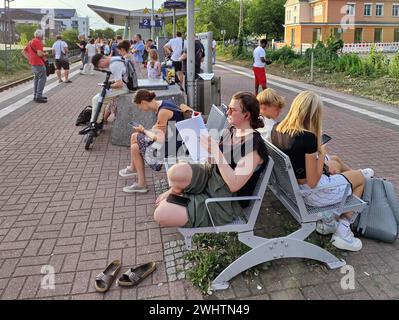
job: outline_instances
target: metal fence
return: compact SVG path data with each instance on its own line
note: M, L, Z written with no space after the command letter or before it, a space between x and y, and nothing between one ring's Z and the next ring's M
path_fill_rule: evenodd
M385 43L345 43L342 52L345 53L363 53L365 54L370 53L372 47L375 46L376 50L380 52L389 53L398 52L399 50L399 42L387 42Z

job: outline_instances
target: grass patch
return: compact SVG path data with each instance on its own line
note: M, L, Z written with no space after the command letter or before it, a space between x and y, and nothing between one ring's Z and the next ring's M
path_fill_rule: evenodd
M193 236L193 243L196 249L185 253L184 259L192 263L193 267L186 273L187 277L192 283L196 287L205 295L213 294L210 287L213 280L229 265L238 258L251 249L240 242L236 233L223 233L219 234L202 234ZM280 210L280 204L277 204L278 208L282 213L275 212L270 215L267 214L267 221L261 218L262 222L255 230L256 235L269 238L281 237L290 234L299 229L299 225L285 209ZM323 248L339 258L343 258L345 253L332 245L330 241L331 236L323 236L314 232L305 240L311 243ZM268 262L249 269L243 273L244 277L251 278L258 276L259 272L266 270L272 266L272 262ZM327 268L320 262L313 260L305 260L305 264L309 267L309 273L316 267L323 269Z
M393 75L399 75L399 55L392 57L389 73L386 69L385 60L380 54L374 53L367 57L361 58L365 61L363 65L359 66L359 59L349 57L342 59L336 67L332 63L324 67L316 65L314 72L314 81L310 83L310 68L304 57L286 55L274 56L270 52L266 52L274 62L266 67L268 74L274 75L311 84L356 96L364 97L372 100L394 105L399 107L399 78ZM252 68L252 58L244 59L235 58L227 49L217 54L218 60L248 68ZM346 71L335 71L340 68Z

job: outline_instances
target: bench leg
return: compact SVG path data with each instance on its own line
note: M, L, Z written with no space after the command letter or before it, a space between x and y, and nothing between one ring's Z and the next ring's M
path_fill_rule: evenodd
M244 232L238 233L238 240L246 245L251 248L254 248L260 245L265 242L265 238L257 236L255 236L253 231L247 231L249 232Z
M264 243L252 249L232 263L218 275L212 283L212 288L215 290L222 290L228 288L230 280L237 275L248 269L265 262L283 258L304 258L316 260L323 262L331 269L338 268L344 266L346 262L339 259L327 251L317 246L305 241L285 237L281 238L277 238L264 241Z

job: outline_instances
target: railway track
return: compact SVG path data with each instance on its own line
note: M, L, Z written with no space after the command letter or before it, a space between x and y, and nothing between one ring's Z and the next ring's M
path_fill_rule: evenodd
M7 90L11 88L19 85L29 81L33 79L33 75L29 76L12 82L2 86L0 86L0 92L2 92ZM80 57L78 56L72 56L74 57L70 57L70 63L72 64L80 60Z

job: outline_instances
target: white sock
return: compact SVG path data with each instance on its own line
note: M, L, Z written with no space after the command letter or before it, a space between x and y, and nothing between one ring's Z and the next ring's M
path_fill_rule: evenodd
M340 218L342 219L339 219L339 223L336 231L338 235L345 235L347 232L348 228L350 228L350 222L348 220L344 219Z
M333 214L328 214L330 215L324 215L324 217L322 219L323 223L325 223L327 225L331 225L335 223L335 218Z

